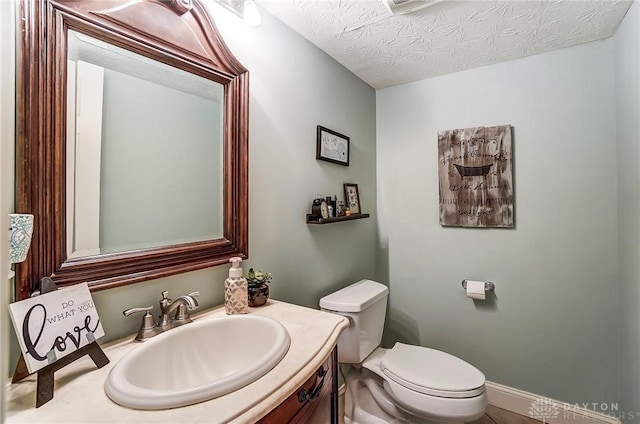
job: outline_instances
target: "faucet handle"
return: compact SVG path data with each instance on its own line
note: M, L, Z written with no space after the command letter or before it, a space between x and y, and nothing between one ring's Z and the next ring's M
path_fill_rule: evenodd
M127 309L123 311L123 316L127 317L135 313L141 312L145 312L150 315L150 311L153 309L153 305L149 307L136 307Z
M161 292L162 298L159 302L160 307L161 311L161 326L166 326L166 318L164 317L165 313L165 308L168 308L172 303L172 299L168 298L169 293L170 292L166 290Z
M149 307L136 307L127 309L123 311L123 315L127 317L135 313L145 312L142 321L140 328L134 340L142 342L149 339L163 331L161 328L157 326L150 311L154 308L151 306Z

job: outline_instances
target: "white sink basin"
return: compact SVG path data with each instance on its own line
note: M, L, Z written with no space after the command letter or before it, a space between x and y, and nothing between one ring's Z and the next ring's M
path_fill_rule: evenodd
M237 315L228 317L205 319L167 331L136 347L122 358L111 370L105 383L106 394L116 403L130 408L152 410L174 408L204 401L221 396L248 385L268 372L285 356L290 344L290 337L282 324L269 318L253 315Z

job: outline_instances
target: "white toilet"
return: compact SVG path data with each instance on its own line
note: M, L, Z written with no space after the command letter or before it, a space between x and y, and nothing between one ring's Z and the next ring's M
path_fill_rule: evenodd
M339 362L355 366L347 376L347 391L345 401L345 422L355 424L419 423L462 423L476 420L484 414L487 404L484 374L468 363L452 355L429 348L397 343L390 350L379 347L381 340L386 311L388 287L370 280L362 280L320 299L321 310L342 315L349 319L350 325L339 338L338 345Z

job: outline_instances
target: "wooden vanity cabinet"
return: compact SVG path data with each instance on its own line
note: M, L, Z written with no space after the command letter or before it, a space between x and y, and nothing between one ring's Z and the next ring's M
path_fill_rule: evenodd
M286 423L295 424L338 424L338 376L337 347L335 347L331 354L315 372L308 379L277 407L257 422L260 424L282 424Z

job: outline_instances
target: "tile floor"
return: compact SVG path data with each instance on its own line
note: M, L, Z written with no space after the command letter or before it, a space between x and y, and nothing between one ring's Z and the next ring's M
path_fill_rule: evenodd
M468 424L539 424L542 423L527 416L516 414L512 412L489 405L486 414L479 419Z

